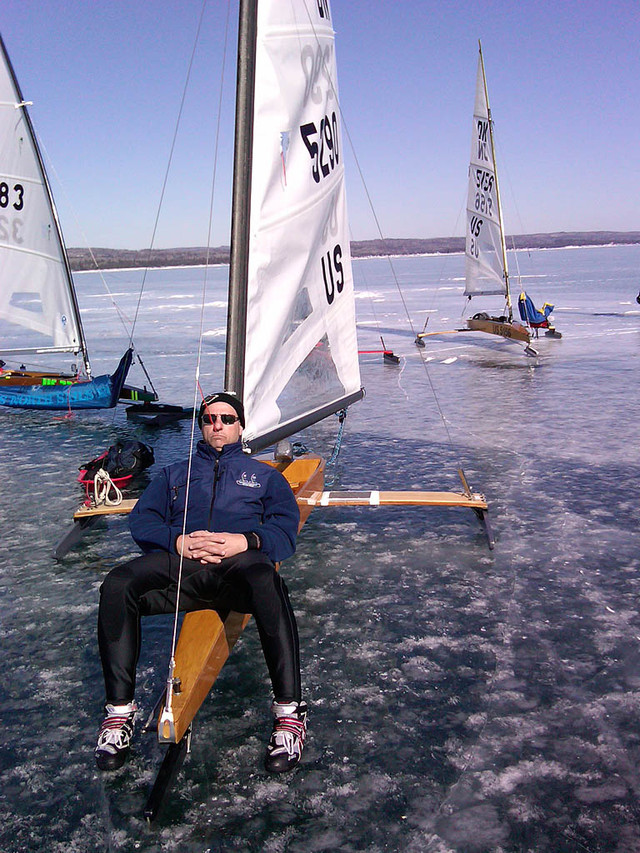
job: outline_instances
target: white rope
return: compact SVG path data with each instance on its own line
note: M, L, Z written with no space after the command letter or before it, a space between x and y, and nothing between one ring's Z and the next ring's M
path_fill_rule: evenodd
M94 477L94 491L93 502L95 506L105 505L112 506L119 505L123 499L122 493L114 483L107 471L103 468L100 468ZM111 497L112 490L114 496Z

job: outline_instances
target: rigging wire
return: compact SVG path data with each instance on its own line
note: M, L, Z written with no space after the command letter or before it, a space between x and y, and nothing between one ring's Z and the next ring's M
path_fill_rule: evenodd
M348 412L348 408L343 408L334 414L339 420L339 425L338 432L331 457L327 462L325 471L336 464L342 445L345 424ZM324 484L325 488L331 488L335 478L335 472L331 475L326 473Z
M192 52L189 62L181 100L176 122L163 182L148 252L148 262L154 245L165 194L181 121L195 56L203 21L207 0L203 0ZM131 337L131 344L133 339L133 334L139 313L142 296L145 287L148 268L145 266L132 326Z
M436 280L436 293L433 297L429 306L425 308L426 317L421 334L425 334L431 313L435 310L435 306L438 296L439 286L443 278L445 266L449 263L452 255L457 255L459 252L447 252L442 255L441 263ZM461 217L466 205L465 199L463 200L458 210L454 226L451 233L456 234ZM466 308L466 302L462 309L461 316L463 316Z
M128 339L130 347L134 349L137 360L154 394L158 397L157 391L142 359L133 342L134 331L145 282L146 270L144 270L143 279L138 297L135 317L133 322L119 306L106 280L103 270L100 266L92 248L89 244L86 234L79 221L74 207L67 194L65 185L63 184L46 148L38 137L38 144L47 160L47 165L60 187L72 213L76 226L82 235L82 239L88 250L92 261L119 320Z
M382 228L361 167L337 91L326 64L325 55L321 52L323 66L326 78L333 93L341 119L343 129L349 144L371 213L380 239L384 239ZM436 407L445 432L446 438L451 450L455 452L455 448L446 418L439 400L424 354L420 352L420 358L423 369L431 390ZM416 333L401 286L390 256L387 256L390 271L403 307L408 324L414 339L416 338ZM466 492L469 489L460 464L458 472ZM310 16L308 21L313 25Z
M346 121L338 100L336 98L342 121L343 126L356 166L380 239L384 239L384 235L356 152ZM428 367L428 363L423 353L419 352L421 362L427 380L432 392L433 398L451 450L455 450L455 446L449 429L449 425L439 400L435 386ZM413 337L416 337L414 325L394 267L390 257L387 257L388 262L395 285L405 312L406 318Z
M66 191L66 186L62 181L50 156L44 144L39 136L37 136L38 145L46 159L47 165L47 170L51 172L55 178L57 186L59 186L72 215L76 226L82 236L83 241L87 247L92 261L107 293L125 332L126 337L131 340L131 326L132 322L120 307L116 301L104 275L104 271L100 266L92 248L88 244L88 239L85 232L80 223L75 208Z
M361 266L359 266L360 272L365 283L366 291L366 295L373 317L373 321L382 345L383 351L387 348L382 337L381 329L381 325L376 312L374 294L370 288L365 269ZM350 228L350 238L353 242L353 235Z
M213 221L214 200L217 180L217 169L224 83L224 73L227 59L230 12L230 5L228 2L225 26L222 62L222 70L220 80L218 110L214 147L213 168L211 182L210 201L207 238L207 250L203 275L199 330L193 393L193 410L191 420L188 463L185 492L185 511L183 520L182 535L186 536L187 514L186 509L188 505L197 418L200 401L204 400L205 396L200 384L200 370L201 366L204 322ZM176 597L166 694L165 713L169 714L171 710L171 700L173 688L173 675L175 667L175 654L178 634L179 606L184 556L181 550L179 557L179 564L176 588ZM200 20L194 46L195 53L207 0L203 0ZM180 110L182 112L188 81L187 77Z
M515 210L516 218L520 228L520 234L526 233L518 205L506 159L500 154L501 174L506 174L506 181L508 185L511 204ZM497 160L497 155L501 148L501 143L499 139L497 142L494 136L494 150ZM515 237L512 233L511 238L514 253L516 250L515 241ZM525 251L530 258L530 250L523 247L522 251ZM495 121L492 117L492 122L495 127Z
M524 235L528 233L524 226L510 174L505 158L501 156L500 160L501 164L501 172L506 174L506 182L508 186L511 203L515 211L515 215L520 229L520 235ZM522 276L519 263L518 252L525 253L532 270L536 272L535 262L530 249L525 245L521 247L516 247L515 238L515 234L510 236L513 254L515 261L519 286L522 291ZM494 141L494 147L497 151L498 146Z

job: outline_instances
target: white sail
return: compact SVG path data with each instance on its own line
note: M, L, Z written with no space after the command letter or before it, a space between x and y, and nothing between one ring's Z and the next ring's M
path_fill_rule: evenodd
M480 52L478 64L467 203L465 256L465 295L470 296L494 294L506 295L508 283L501 210L493 145L493 139L482 55Z
M328 0L259 0L258 17L249 250L248 295L244 385L244 399L247 416L246 439L251 440L298 421L311 411L336 410L361 393L355 324L355 313L344 181L344 166L332 23Z
M0 354L60 351L76 353L83 348L82 336L68 264L46 178L26 108L3 43L0 38L0 350Z

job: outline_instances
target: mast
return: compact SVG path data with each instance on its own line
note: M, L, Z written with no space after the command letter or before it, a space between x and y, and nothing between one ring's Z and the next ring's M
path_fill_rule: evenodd
M257 0L239 0L239 21L233 183L230 262L225 373L225 389L243 400L244 385L245 341L246 324L250 228L251 180L251 160L252 156L257 26Z
M79 352L82 356L86 376L91 377L91 369L86 342L70 266L61 227L48 176L27 107L18 81L5 45L0 34L0 48L19 101L18 106L22 113L32 144L49 204L59 243L67 280L70 299L79 338Z
M495 151L495 143L493 131L493 123L488 93L482 49L480 39L479 42L479 52L487 109L490 139L494 173L495 177L499 224L502 259L506 292L506 305L510 322L513 317L509 283L509 277L506 248L501 199L498 180L498 174Z

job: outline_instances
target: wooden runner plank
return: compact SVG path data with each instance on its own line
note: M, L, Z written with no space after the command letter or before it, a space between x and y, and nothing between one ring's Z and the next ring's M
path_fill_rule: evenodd
M488 505L484 497L478 493L468 496L463 493L436 491L379 491L375 490L361 491L314 491L309 494L296 496L299 507L348 506L400 506L421 505L444 506L487 509ZM74 521L96 516L126 514L131 512L136 503L136 499L127 499L115 506L101 505L96 507L86 506L81 507L73 514Z
M315 507L336 506L438 506L461 507L485 510L489 508L484 496L477 494L467 495L463 493L432 491L372 491L331 491L315 492L307 497L298 497L298 503L311 505Z

